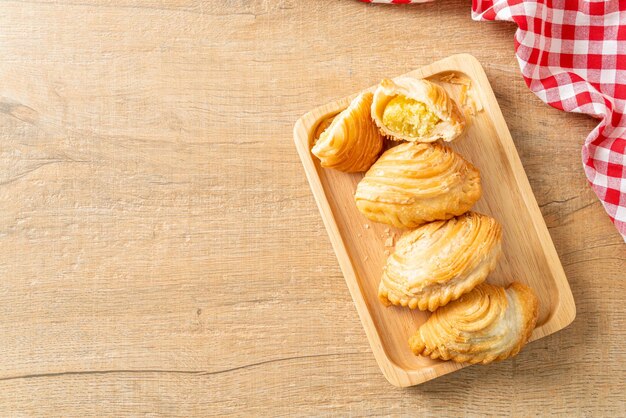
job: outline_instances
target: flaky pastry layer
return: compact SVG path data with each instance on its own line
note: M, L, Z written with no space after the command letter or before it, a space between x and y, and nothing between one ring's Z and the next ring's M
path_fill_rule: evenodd
M413 352L417 355L430 357L434 359L451 360L456 362L479 363L485 364L515 356L528 341L535 327L538 315L538 299L529 287L515 281L505 289L501 287L483 283L469 293L434 312L430 317L408 341Z
M312 149L312 153L320 159L322 167L331 168L346 172L355 172L366 171L376 160L382 149L383 139L377 128L371 119L370 112L373 95L369 92L365 92L356 97L347 108L335 117L332 122L321 134Z
M372 105L371 114L373 119L383 135L393 140L401 140L421 142L433 142L438 140L451 141L457 138L463 133L466 124L464 116L454 101L442 87L426 80L409 77L399 77L394 80L383 79L375 91ZM418 114L394 115L392 119L395 123L391 123L384 113L388 105L397 97L424 104L425 110L420 111L423 115ZM429 125L425 127L405 125L404 129L400 126L408 120L418 120ZM406 106L405 112L411 112L414 106ZM430 113L434 115L436 119L429 117Z
M383 271L378 294L382 303L386 305L400 305L415 309L432 311L463 295L485 280L489 273L495 269L497 261L501 254L501 228L497 221L491 217L473 212L469 212L461 216L445 221L432 222L403 234L397 243L394 252L389 256Z
M355 197L357 207L368 219L402 228L412 228L431 221L448 219L467 212L481 196L481 184L479 170L449 148L438 143L431 144L419 143L403 143L388 150L375 162L357 186Z

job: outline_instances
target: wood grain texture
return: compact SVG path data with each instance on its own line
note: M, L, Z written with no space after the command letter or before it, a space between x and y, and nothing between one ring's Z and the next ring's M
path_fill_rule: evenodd
M539 300L539 316L531 341L544 337L568 326L575 319L575 308L570 287L507 126L483 68L476 58L468 54L456 54L402 75L427 79L441 86L456 103L463 104L467 126L461 137L447 145L478 168L481 174L482 197L471 209L494 217L503 227L502 257L487 280L493 284L506 286L513 281L521 281L533 289ZM404 387L415 385L457 370L463 366L452 362L434 361L428 358L416 357L409 349L407 341L428 318L427 313L400 307L385 307L379 301L379 285L385 260L392 250L394 237L398 237L405 231L370 221L358 211L354 199L356 186L363 177L363 173L346 173L324 168L310 150L326 121L346 108L358 93L349 96L318 107L303 115L294 125L294 140L313 194L375 357L386 379L395 386ZM467 92L474 104L471 110L460 98L462 85L441 81L451 76L470 82Z
M569 416L620 416L625 408L626 248L586 181L581 165L580 146L597 121L581 115L569 115L547 107L526 89L513 54L513 25L471 22L468 1L452 0L413 6L373 6L350 0L106 1L3 1L0 16L0 292L0 412L8 416L161 415L175 416L266 415L391 415L530 416L552 412ZM405 391L389 386L376 365L305 178L292 139L293 122L307 110L375 84L384 76L403 73L452 54L470 52L484 65L564 267L576 301L577 319L565 330L531 344L515 360L487 367L472 367Z

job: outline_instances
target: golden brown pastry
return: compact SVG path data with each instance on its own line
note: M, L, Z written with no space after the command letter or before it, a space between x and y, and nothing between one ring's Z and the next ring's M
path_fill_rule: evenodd
M434 312L430 317L409 340L410 347L416 355L428 356L434 359L452 360L457 362L480 363L484 364L505 359L516 355L529 339L536 324L538 313L538 300L530 288L515 281L507 289L485 283L478 286L471 292Z
M388 258L379 287L379 299L386 305L392 304L433 311L453 300L457 299L484 281L490 272L494 270L501 251L501 226L491 217L473 212L469 212L463 215L449 220L429 223L402 235L398 241L394 251Z
M441 144L403 143L388 150L377 160L357 186L355 197L357 208L370 220L389 224L401 228L411 228L435 220L444 220L465 213L481 196L480 172L475 167L449 148Z
M334 119L336 115L334 115L326 118L318 124L318 125L315 130L314 143L318 140L321 135L330 125Z
M346 172L353 172L366 171L374 162L380 153L383 145L383 139L375 125L371 119L370 112L373 94L369 92L365 92L356 97L347 108L334 118L332 122L320 136L312 149L312 153L320 159L322 167L332 168Z
M431 142L441 139L445 141L452 141L462 133L465 127L465 118L454 102L442 87L426 80L409 77L402 77L394 80L383 79L375 91L371 113L376 124L384 135L390 139L423 142Z

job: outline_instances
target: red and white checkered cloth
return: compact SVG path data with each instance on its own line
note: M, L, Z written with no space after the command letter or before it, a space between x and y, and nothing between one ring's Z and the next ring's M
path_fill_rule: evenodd
M585 113L601 119L600 123L586 138L582 151L583 166L591 186L626 242L626 1L544 0L473 0L472 15L473 20L502 20L515 22L519 27L515 35L515 48L522 75L528 86L540 99L554 107L568 112ZM421 3L425 0L361 0L366 2L387 3Z

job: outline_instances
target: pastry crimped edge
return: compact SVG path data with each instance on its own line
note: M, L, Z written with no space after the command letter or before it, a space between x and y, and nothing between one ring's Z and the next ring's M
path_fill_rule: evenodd
M395 141L424 142L434 142L441 139L446 142L452 141L462 135L466 127L465 116L456 103L448 94L444 88L427 80L408 76L393 79L383 79L379 84L374 93L371 111L372 118L385 138ZM423 103L444 122L450 127L450 132L446 135L427 135L423 137L414 137L393 131L382 122L383 113L388 103L399 94ZM433 101L433 96L438 101Z
M456 353L445 348L445 346L439 347L429 347L420 334L419 329L409 340L409 345L413 353L416 355L429 357L435 360L451 360L459 363L480 364L487 364L507 359L516 356L528 342L535 328L538 317L539 305L537 297L531 288L518 282L514 282L502 290L506 292L510 289L514 290L517 299L524 314L523 323L524 327L520 332L520 337L516 345L507 351L496 355L489 355L489 353L484 353L476 355ZM485 283L484 286L489 286L500 287Z
M379 300L386 306L393 305L407 307L424 311L434 311L439 307L459 298L464 294L469 292L486 280L488 276L496 267L502 252L502 227L494 218L475 212L471 212L443 221L438 221L422 225L416 229L405 233L396 244L396 248L390 256L384 269L378 291ZM387 274L387 269L390 261L397 251L403 237L412 233L416 233L419 228L433 228L446 227L448 222L466 218L468 217L476 217L487 220L491 224L489 237L492 237L493 244L481 261L468 272L460 272L452 279L444 282L436 281L423 287L418 294L408 295L397 291L384 285ZM465 251L475 250L471 248Z
M386 306L396 305L424 311L435 311L438 307L443 306L454 300L459 299L462 295L471 291L478 285L484 282L488 276L496 267L501 254L501 241L490 251L494 253L491 257L487 257L472 273L470 279L458 277L448 283L430 286L431 289L422 292L420 297L409 297L406 295L397 293L393 289L389 289L384 285L383 281L380 281L378 293L379 300ZM433 295L440 292L442 288L447 288L439 297Z

